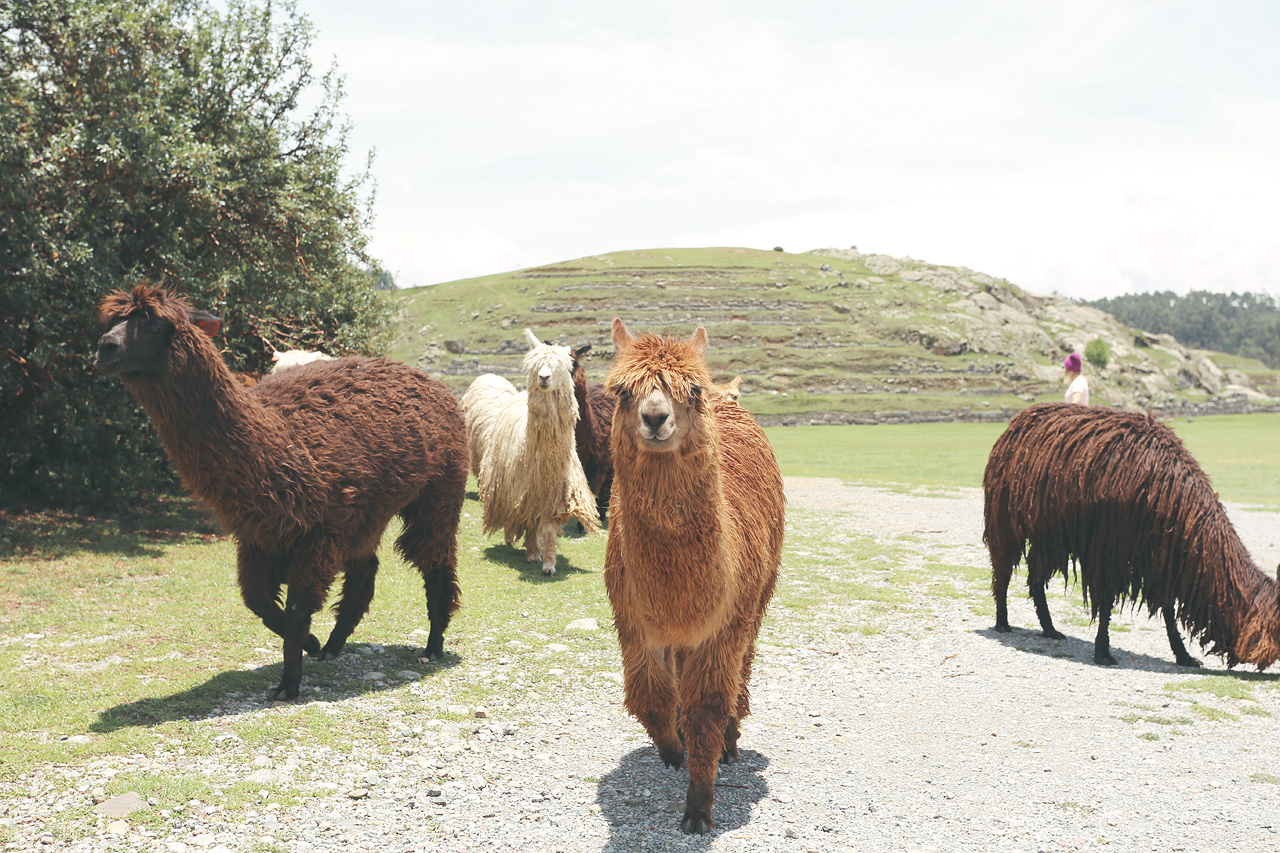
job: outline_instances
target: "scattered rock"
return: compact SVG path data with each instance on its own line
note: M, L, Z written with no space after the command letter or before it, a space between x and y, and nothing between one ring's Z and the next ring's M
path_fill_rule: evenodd
M594 631L599 629L598 621L594 618L585 618L572 621L566 627L567 630L576 631Z

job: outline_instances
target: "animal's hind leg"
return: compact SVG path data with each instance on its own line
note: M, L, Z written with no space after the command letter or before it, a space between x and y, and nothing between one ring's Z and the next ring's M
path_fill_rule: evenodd
M346 641L367 612L374 590L379 561L375 553L351 559L346 566L341 598L337 604L335 625L319 656L321 660L330 660L341 656Z
M1008 589L1013 569L1014 562L997 555L993 547L991 554L991 560L993 568L992 581L992 591L996 606L996 623L994 627L997 632L1009 634L1012 630L1008 620L1007 601Z
M238 582L245 605L262 620L263 624L274 633L283 637L286 631L286 619L285 612L280 603L280 591L285 578L286 562L284 555L241 543L239 547L237 560ZM320 653L320 643L316 637L309 635L304 642L303 648L310 656Z
M1171 603L1161 608L1171 649L1174 653L1177 664L1181 666L1192 667L1201 667L1201 662L1188 653L1178 630L1174 612L1174 605Z
M1098 587L1094 592L1098 615L1098 628L1095 640L1094 661L1098 665L1113 666L1117 664L1110 651L1109 638L1109 626L1113 604L1113 595L1110 589L1103 583L1099 583Z
M443 635L459 605L460 590L456 578L457 553L457 531L465 494L465 470L460 477L433 480L400 514L405 526L396 543L397 550L418 568L423 580L430 626L428 641L423 653L424 658L435 660L443 656Z
M540 542L542 557L542 573L548 576L555 575L557 553L557 541L559 526L553 523L542 523L540 530Z
M1028 551L1026 560L1028 586L1042 630L1043 636L1053 639L1065 639L1065 635L1055 628L1048 608L1046 593L1047 586L1054 573L1043 553L1033 545Z

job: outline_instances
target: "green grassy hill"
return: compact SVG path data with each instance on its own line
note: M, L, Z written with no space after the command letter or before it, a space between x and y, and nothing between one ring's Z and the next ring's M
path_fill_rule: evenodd
M1089 369L1096 402L1133 406L1205 402L1224 394L1248 393L1261 404L1280 394L1278 372L1236 359L1225 372L1209 354L1187 350L1171 338L1129 330L1109 315L1064 298L1035 296L1008 282L966 269L838 249L799 254L732 248L618 251L536 268L401 291L404 321L389 355L428 370L460 393L479 373L496 372L518 381L526 326L545 340L593 347L587 370L592 381L602 380L612 356L610 321L620 315L632 329L686 335L699 325L706 326L712 343L707 356L718 382L742 376L744 406L769 420L914 419L930 412L942 418L994 419L1036 401L1062 399L1061 359L1100 336L1114 353L1106 370Z

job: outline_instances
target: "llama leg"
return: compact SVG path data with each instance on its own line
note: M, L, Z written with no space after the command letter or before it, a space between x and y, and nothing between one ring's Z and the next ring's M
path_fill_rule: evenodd
M538 536L539 526L535 523L526 528L524 534L524 542L523 546L526 556L527 562L539 562L542 558L539 549Z
M557 554L557 541L559 526L553 523L545 523L541 526L540 543L542 555L542 571L544 575L550 576L555 574Z
M1042 628L1043 637L1054 639L1065 639L1065 635L1060 632L1054 627L1047 603L1046 592L1048 583L1053 574L1049 568L1043 552L1033 546L1027 553L1027 569L1029 593L1033 600L1038 619Z
M337 605L335 625L318 657L322 660L333 660L341 655L346 641L367 611L374 592L376 575L379 563L376 555L372 554L363 557L352 558L346 566L341 597Z
M684 746L677 730L677 681L661 650L647 649L637 642L629 646L623 643L624 685L624 705L641 723L653 741L664 764L678 769L684 762Z
M319 607L321 599L303 583L289 585L285 608L285 630L283 634L283 672L280 684L268 694L268 700L295 699L298 695L300 686L302 654L305 638L311 637L309 630L312 616Z
M714 799L714 783L725 743L724 738L732 717L733 704L739 696L739 666L736 662L744 649L741 644L735 644L731 632L725 632L686 657L679 687L688 755L689 783L681 830L691 834L706 834L715 824L712 814ZM735 662L726 666L725 661Z
M1175 617L1173 603L1162 607L1162 609L1166 630L1170 645L1178 665L1189 667L1200 667L1202 663L1188 653L1178 630Z
M242 543L238 550L238 582L244 603L263 623L272 632L283 637L286 630L285 612L280 603L280 592L284 577L285 559L282 555ZM318 639L309 635L304 644L304 650L310 655L317 655L321 648Z
M457 531L463 502L465 498L465 476L453 482L432 483L409 505L400 513L405 526L396 543L396 549L417 567L423 579L430 627L428 642L421 656L429 660L436 660L443 656L443 635L459 604L460 590L456 579L457 549Z
M992 578L992 591L996 606L996 618L995 631L1002 633L1010 633L1012 629L1008 621L1007 602L1008 589L1011 578L1014 562L997 555L994 544L991 551L991 560L993 569Z
M1116 662L1110 651L1109 638L1109 625L1113 603L1113 598L1109 589L1100 587L1097 592L1098 620L1098 628L1095 640L1094 661L1097 665L1114 666Z

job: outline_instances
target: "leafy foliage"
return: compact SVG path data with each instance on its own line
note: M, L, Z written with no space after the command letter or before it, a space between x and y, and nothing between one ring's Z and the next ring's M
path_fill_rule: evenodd
M344 178L347 129L337 112L343 90L335 69L314 77L308 55L313 30L290 2L256 5L250 0L13 0L0 5L0 373L0 499L93 503L173 483L167 462L144 417L116 381L95 376L90 357L99 334L93 310L104 293L145 280L164 284L225 319L227 358L235 370L264 371L273 348L299 347L368 353L382 348L391 309L377 294L365 249L369 210L368 170Z
M1084 350L1084 356L1086 360L1099 369L1105 368L1109 362L1111 354L1110 347L1104 339L1100 338L1095 338L1088 343Z
M1192 347L1215 350L1260 360L1269 367L1280 368L1280 299L1265 293L1224 294L1193 290L1183 297L1166 291L1140 294L1129 294L1083 303L1108 312L1127 325L1150 332L1173 335L1179 342Z

